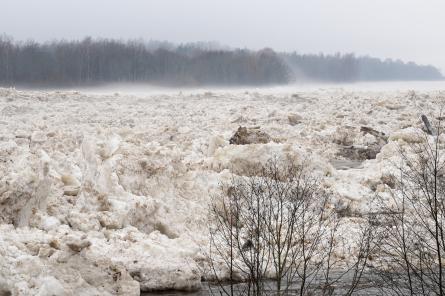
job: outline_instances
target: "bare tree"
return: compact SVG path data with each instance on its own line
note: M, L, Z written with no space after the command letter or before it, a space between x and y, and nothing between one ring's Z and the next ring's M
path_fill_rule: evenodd
M355 243L357 250L349 264L343 259L338 259L334 253L342 248L346 248L350 242L342 242L338 227L343 222L330 206L328 196L322 188L318 179L313 177L307 163L299 164L281 162L273 157L267 164L253 169L244 177L234 176L229 184L223 184L221 196L214 197L210 206L211 216L210 235L211 239L210 263L221 292L227 295L312 295L316 294L333 295L337 284L345 277L349 277L346 289L339 293L350 295L356 290L364 272L368 257L373 247L373 233L371 225L366 219ZM223 277L217 271L224 268L228 271L227 285L222 281ZM244 280L245 285L234 285Z
M421 119L425 123L426 132L420 135L419 141L405 145L400 148L400 164L398 164L398 174L392 177L397 180L395 193L391 201L383 202L383 213L379 218L382 223L381 240L379 251L380 262L377 274L379 275L380 283L385 294L392 295L445 295L444 263L445 245L444 227L445 217L445 181L444 177L445 169L445 161L441 136L443 128L443 119L440 112L433 129L425 115Z

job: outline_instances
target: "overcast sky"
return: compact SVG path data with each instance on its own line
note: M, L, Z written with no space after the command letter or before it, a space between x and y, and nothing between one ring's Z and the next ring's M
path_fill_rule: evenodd
M383 58L399 58L405 61L412 60L419 63L436 65L445 73L445 0L253 0L59 0L0 0L0 33L4 33L19 40L34 39L40 41L63 38L68 39L88 37L139 38L171 41L175 42L214 41L234 47L245 47L255 49L271 47L277 50L296 51L303 53L336 52L354 52L360 55L366 54Z

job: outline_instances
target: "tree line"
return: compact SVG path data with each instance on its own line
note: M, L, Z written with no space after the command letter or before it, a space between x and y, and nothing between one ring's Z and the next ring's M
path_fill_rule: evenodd
M302 55L295 53L277 53L270 49L264 49L256 51L244 49L230 49L206 43L200 43L176 46L172 44L163 42L125 41L87 38L79 41L68 41L64 40L41 43L33 41L19 42L2 35L0 39L0 84L4 86L12 86L24 84L36 84L54 86L92 85L101 83L132 82L168 85L253 85L284 84L303 79L321 81L344 82L366 80L422 80L441 79L442 75L436 68L397 61L382 61L378 59L366 57L356 57L352 54L344 55Z
M277 84L288 82L288 70L286 66L276 53L271 50L252 51L246 50L209 50L198 47L194 48L180 47L162 47L154 48L141 41L133 41L123 42L115 40L95 40L88 38L81 41L57 41L42 44L31 41L25 42L14 42L3 37L0 41L0 83L9 85L24 84L77 85L117 82L145 82L172 85L234 85L238 84L243 85Z
M444 78L441 73L436 67L429 65L419 65L413 62L409 62L405 63L400 60L395 60L389 59L383 60L367 56L357 57L353 54L340 54L328 55L320 54L316 55L312 54L305 54L301 55L296 53L286 54L285 52L282 56L292 70L293 79L298 80L313 80L329 82L344 82L367 81L386 81L403 80L407 81L418 80L440 80Z

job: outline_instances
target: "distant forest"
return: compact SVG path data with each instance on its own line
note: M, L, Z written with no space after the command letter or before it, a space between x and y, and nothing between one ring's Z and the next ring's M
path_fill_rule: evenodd
M418 65L412 62L407 63L391 60L384 60L368 57L357 57L352 54L312 55L293 53L277 53L270 49L255 51L244 49L234 49L226 48L209 43L197 43L177 46L164 42L124 41L86 38L81 41L59 41L40 43L32 41L18 42L6 37L0 37L0 85L11 86L29 84L56 86L94 85L103 83L130 82L170 85L250 85L283 84L299 81L344 82L399 80L438 80L444 78L436 67Z

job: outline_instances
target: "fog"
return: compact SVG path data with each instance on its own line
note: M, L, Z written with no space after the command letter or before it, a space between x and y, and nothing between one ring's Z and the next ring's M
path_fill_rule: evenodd
M438 0L425 1L417 0L379 0L367 1L345 0L334 1L326 0L299 1L283 0L274 1L260 0L236 0L216 1L194 0L183 1L179 0L146 1L140 0L119 1L115 0L77 1L43 0L38 1L16 0L12 1L1 0L2 14L0 21L0 31L20 40L31 38L40 41L50 40L55 38L78 39L86 36L130 39L135 38L166 40L178 43L196 41L215 41L234 47L245 47L256 49L270 47L280 51L296 51L306 53L315 53L354 52L359 55L365 55L414 61L421 64L432 64L445 70L445 40L440 32L445 26L443 14L445 10L445 2Z
M216 86L194 87L164 87L156 85L128 83L115 83L98 86L86 87L36 87L22 86L17 88L24 91L31 90L37 90L45 92L52 92L56 91L69 92L79 92L91 95L103 95L114 96L129 95L139 97L162 95L174 95L187 96L201 94L201 95L220 94L226 93L242 95L248 93L253 93L258 92L262 94L267 94L274 95L279 93L330 91L357 92L405 92L413 90L427 92L442 91L445 87L445 81L389 81L387 82L369 82L347 83L331 83L309 82L295 83L287 85L248 87L235 86L227 87Z

